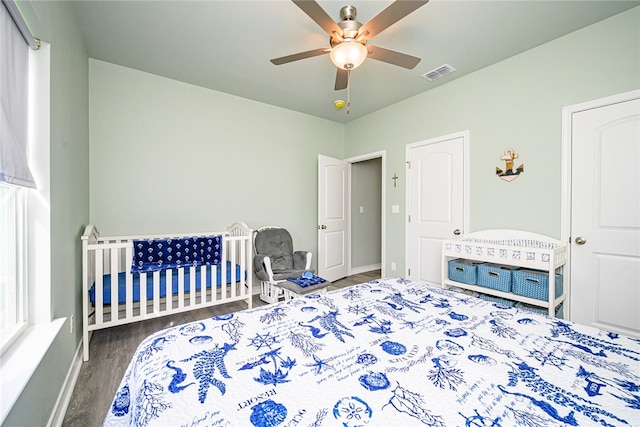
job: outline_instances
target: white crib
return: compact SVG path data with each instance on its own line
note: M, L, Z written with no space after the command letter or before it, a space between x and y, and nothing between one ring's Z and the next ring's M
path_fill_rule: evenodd
M82 237L83 275L83 361L89 360L89 342L91 331L186 311L243 300L247 301L248 309L252 307L252 230L243 222L232 224L227 231L184 234L102 237L94 225L88 225ZM133 256L133 241L208 236L222 236L221 262L215 266L194 266L172 270L137 273L130 272Z

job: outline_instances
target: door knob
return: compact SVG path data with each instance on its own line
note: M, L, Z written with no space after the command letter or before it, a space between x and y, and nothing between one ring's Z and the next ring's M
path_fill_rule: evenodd
M318 229L323 229L323 230L327 228L327 226L323 224L324 225L318 225Z
M578 237L575 239L575 243L579 245L584 245L586 243L586 239L582 237Z
M455 229L453 232L454 235L460 235L462 233L460 229Z

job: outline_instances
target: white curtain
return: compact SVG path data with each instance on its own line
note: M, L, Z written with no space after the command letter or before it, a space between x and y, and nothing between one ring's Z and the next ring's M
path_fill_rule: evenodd
M4 182L25 187L36 188L34 179L28 167L27 156L28 74L28 51L29 47L5 6L4 2L0 9L0 182Z

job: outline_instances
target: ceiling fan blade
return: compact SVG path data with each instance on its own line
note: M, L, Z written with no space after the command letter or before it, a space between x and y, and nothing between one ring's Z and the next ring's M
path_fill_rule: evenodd
M269 60L275 65L280 65L291 62L317 56L328 53L331 50L327 48L319 48L321 49L316 49L308 51L277 58Z
M337 24L316 1L310 0L291 0L330 36L332 36L334 32L342 36L342 32L340 28Z
M368 39L372 38L387 28L425 4L428 3L428 0L397 0L386 8L373 18L362 26L359 32L361 33L368 31Z
M337 68L337 72L336 77L334 90L339 90L346 89L348 85L348 71L343 69Z
M421 58L376 46L367 46L368 52L367 58L370 58L395 65L408 69L413 69L421 60Z

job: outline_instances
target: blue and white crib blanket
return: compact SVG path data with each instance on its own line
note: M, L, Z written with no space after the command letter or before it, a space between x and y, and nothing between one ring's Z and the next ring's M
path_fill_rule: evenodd
M168 239L134 240L133 245L134 250L131 269L133 273L149 272L174 268L204 265L216 265L221 262L222 246L222 236L212 236L190 237Z

